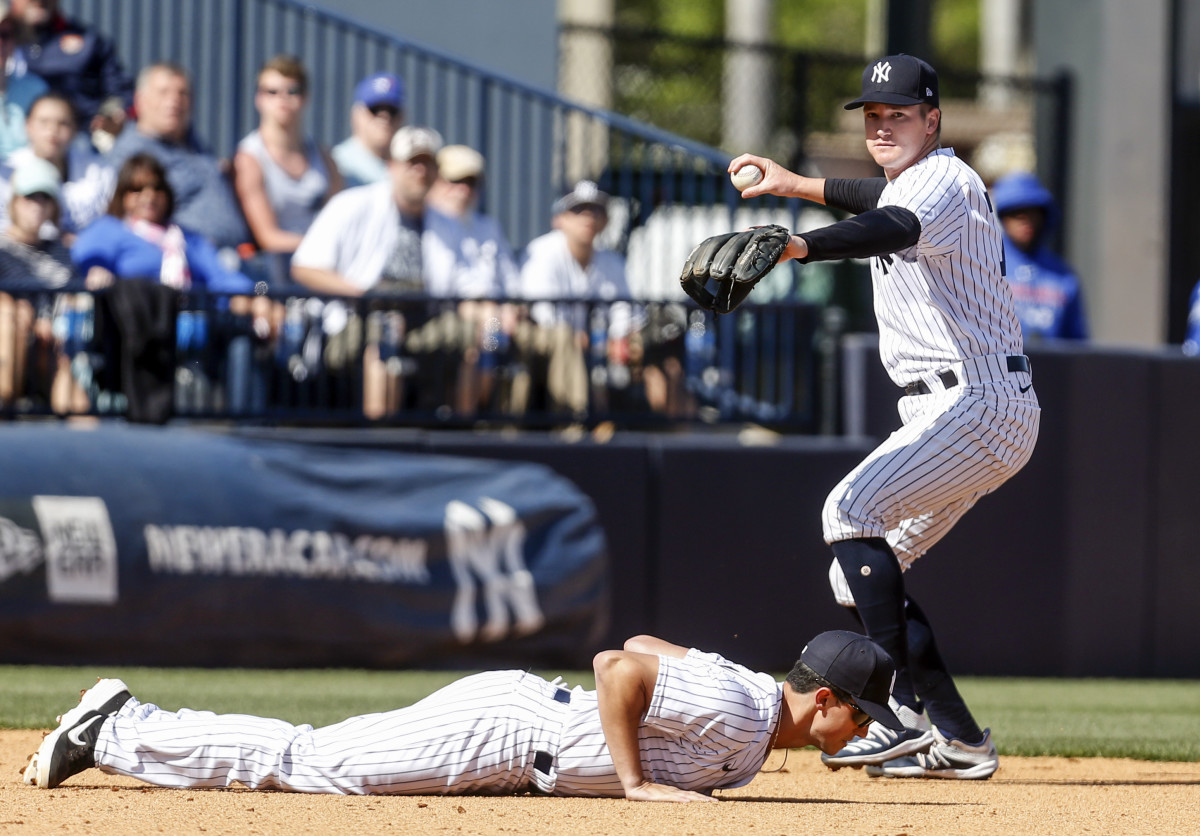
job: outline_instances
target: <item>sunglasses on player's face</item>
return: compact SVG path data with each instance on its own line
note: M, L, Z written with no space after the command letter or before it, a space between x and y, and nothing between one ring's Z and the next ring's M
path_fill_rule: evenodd
M852 718L855 724L858 729L865 729L875 720L870 715L854 702L848 694L835 687L830 683L820 680L833 694L839 701L849 706L854 713Z
M852 718L855 724L858 729L865 729L875 720L866 712L848 697L844 698L839 697L841 701L850 706L855 713Z

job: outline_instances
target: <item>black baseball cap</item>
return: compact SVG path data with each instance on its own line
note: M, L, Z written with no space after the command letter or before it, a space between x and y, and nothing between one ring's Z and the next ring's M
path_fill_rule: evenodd
M848 110L858 108L869 102L902 105L928 104L935 107L939 106L938 80L936 71L925 61L905 53L883 57L867 66L862 75L862 96L843 106Z
M891 657L877 644L865 636L848 631L823 632L808 642L801 654L801 661L829 683L853 697L856 704L876 721L893 730L902 730L904 725L887 704L895 678L895 664Z

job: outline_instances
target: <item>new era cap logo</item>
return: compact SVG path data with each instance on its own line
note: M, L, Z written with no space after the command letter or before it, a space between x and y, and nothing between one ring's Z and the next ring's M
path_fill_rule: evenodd
M872 83L888 83L890 74L892 68L889 62L877 62L873 70L872 79Z

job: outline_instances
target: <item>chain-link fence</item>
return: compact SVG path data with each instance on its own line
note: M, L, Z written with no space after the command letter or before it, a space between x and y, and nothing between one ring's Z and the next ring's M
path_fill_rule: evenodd
M734 154L746 151L767 155L794 169L829 176L854 176L876 173L864 150L860 115L841 106L859 94L863 57L826 54L769 46L751 46L717 38L684 37L654 30L606 29L568 25L561 28L560 86L588 101L607 101L612 110ZM1012 169L1035 169L1061 199L1065 183L1063 160L1067 130L1066 117L1070 88L1066 77L1047 79L987 76L944 67L940 69L944 145L953 147L989 181ZM576 59L572 46L579 37L608 39L612 66L589 65Z

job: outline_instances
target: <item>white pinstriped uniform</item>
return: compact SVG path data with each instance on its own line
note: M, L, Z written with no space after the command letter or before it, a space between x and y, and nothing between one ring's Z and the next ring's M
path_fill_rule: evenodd
M353 718L319 729L266 718L184 710L172 712L132 699L101 727L95 761L102 771L130 776L160 786L180 788L225 787L237 781L251 788L317 793L370 794L505 794L530 790L565 796L623 796L600 725L595 692L575 687L566 703L558 685L523 671L498 671L467 676L406 708ZM751 781L765 761L780 712L783 686L771 677L693 648L684 659L660 657L658 676L647 715L638 730L639 745L646 776L650 781L698 791L741 786Z
M898 405L903 425L840 482L828 496L822 513L826 543L853 538L883 537L889 542L905 570L948 532L966 511L1022 468L1031 456L1038 434L1040 410L1029 373L1008 371L1006 357L1022 353L1022 335L1003 270L1003 239L985 189L977 174L949 149L937 149L886 184L878 204L907 208L921 220L921 237L911 248L871 260L875 310L879 325L881 358L891 379L900 387L923 380L931 393L904 396ZM840 604L854 603L836 558L830 568L831 585ZM952 370L959 384L947 389L940 375Z

